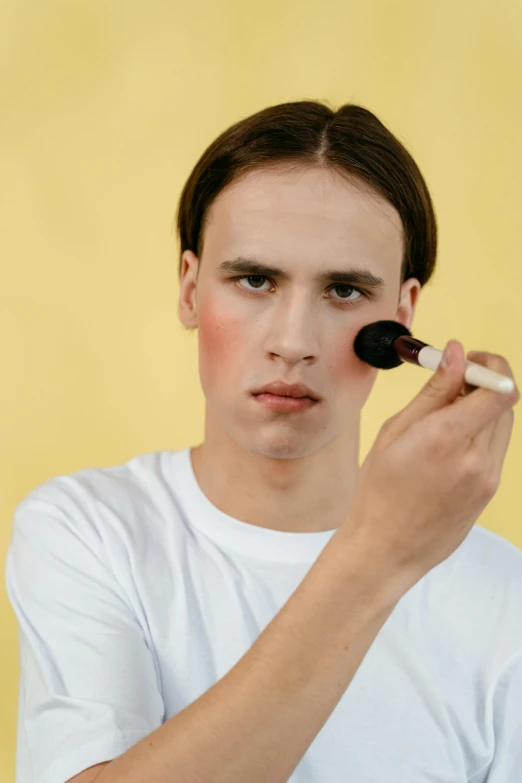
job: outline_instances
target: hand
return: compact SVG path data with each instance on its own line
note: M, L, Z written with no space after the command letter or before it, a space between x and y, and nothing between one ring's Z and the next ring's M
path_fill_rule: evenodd
M418 394L405 408L385 422L359 471L354 498L346 523L341 526L353 542L355 536L372 558L377 558L384 573L399 574L410 586L457 549L498 489L505 457L511 437L514 421L514 407L520 399L518 388L508 395L468 385L464 378L465 358L513 378L510 366L502 356L484 352L469 352L466 358L460 341L450 340L452 358L447 369L438 368Z

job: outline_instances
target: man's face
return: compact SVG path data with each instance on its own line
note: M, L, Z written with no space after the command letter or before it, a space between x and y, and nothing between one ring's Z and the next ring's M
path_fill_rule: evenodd
M359 425L360 412L374 384L377 370L358 359L353 349L354 339L362 326L381 319L396 319L410 328L420 283L412 277L400 287L400 271L403 253L403 231L399 214L390 203L359 185L352 184L327 168L315 167L292 172L282 170L254 170L221 193L210 208L204 233L204 247L201 260L188 250L183 255L179 316L185 327L198 327L200 378L211 422L246 450L272 457L300 457L315 451L338 436L350 438ZM283 413L262 405L251 392L271 381L303 382L323 399L303 412ZM348 270L355 267L383 280L382 287L320 281L316 277L327 270ZM248 272L220 271L220 264L242 257L283 270L284 276L262 276Z

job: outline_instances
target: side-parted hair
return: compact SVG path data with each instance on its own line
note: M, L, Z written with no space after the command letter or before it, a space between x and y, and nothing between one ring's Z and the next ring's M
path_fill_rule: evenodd
M401 283L412 277L417 278L424 287L434 272L437 246L437 223L431 198L425 181L418 166L407 150L374 114L366 108L348 102L335 111L324 103L313 101L297 101L268 107L232 125L217 137L203 153L193 169L182 190L175 221L180 247L178 275L181 276L183 252L189 248L201 260L203 248L205 220L211 205L219 194L241 176L255 169L298 169L310 166L325 166L344 176L351 182L362 183L390 202L399 213L403 226L404 252L401 270Z

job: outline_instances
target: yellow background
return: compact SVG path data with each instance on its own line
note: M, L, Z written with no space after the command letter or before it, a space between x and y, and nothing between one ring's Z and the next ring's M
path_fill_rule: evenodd
M230 124L264 107L289 100L326 99L334 108L351 101L369 108L401 139L418 163L433 197L440 230L437 271L421 295L412 334L440 348L449 338L460 339L466 349L504 354L522 385L522 279L520 193L522 178L522 4L516 0L284 1L191 0L185 3L162 0L3 0L0 9L0 165L1 221L0 352L2 363L0 390L0 547L6 556L14 508L32 488L52 477L92 466L120 464L136 454L161 449L178 450L203 440L204 403L197 369L197 333L186 333L177 319L178 258L172 223L181 188L202 151ZM2 648L0 734L0 781L13 781L18 683L17 626L4 588L0 597ZM522 548L522 435L518 410L500 489L479 522ZM404 364L394 372L381 372L362 416L362 459L384 420L405 406L426 381L430 371Z

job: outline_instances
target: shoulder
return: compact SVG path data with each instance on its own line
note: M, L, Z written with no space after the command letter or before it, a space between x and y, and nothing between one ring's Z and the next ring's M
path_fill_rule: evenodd
M37 530L55 522L57 528L89 532L99 537L103 537L118 529L125 528L129 531L141 521L143 527L144 517L154 517L161 494L165 489L163 452L141 454L122 464L103 467L90 467L67 474L58 475L35 486L16 506L14 514L15 528L21 525L31 525L33 530Z
M449 558L434 569L423 587L419 585L419 596L426 606L435 608L434 632L445 638L448 633L452 640L451 645L454 656L460 649L465 660L472 661L476 655L483 660L495 660L497 666L522 651L522 550L500 535L476 523L463 543Z
M462 562L463 566L473 570L476 581L484 577L491 585L498 587L502 585L519 590L518 595L522 602L522 551L512 542L500 535L476 523L462 546Z

